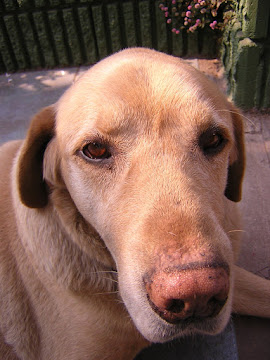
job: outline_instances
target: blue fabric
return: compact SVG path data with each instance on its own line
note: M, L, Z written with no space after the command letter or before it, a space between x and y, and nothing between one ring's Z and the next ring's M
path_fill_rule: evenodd
M230 322L221 334L214 336L198 335L175 340L164 344L154 344L150 347L142 351L136 358L136 360L238 360L238 354L235 334L232 322Z

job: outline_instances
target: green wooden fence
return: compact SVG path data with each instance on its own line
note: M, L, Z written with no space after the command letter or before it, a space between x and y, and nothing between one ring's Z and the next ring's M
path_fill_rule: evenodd
M52 68L92 64L110 54L123 48L137 46L148 47L179 56L199 56L215 57L219 48L212 32L199 31L193 34L188 34L183 31L180 35L176 35L171 32L171 25L166 23L164 15L159 8L160 0L0 0L0 73L17 71L29 69ZM238 6L235 20L228 26L225 32L222 45L222 57L228 80L230 93L237 105L243 108L257 107L262 108L270 108L270 0L237 0Z
M184 32L179 35L172 34L170 24L166 24L163 13L159 9L160 1L153 0L31 0L0 0L0 73L27 69L50 68L65 66L75 66L85 64L92 64L104 57L123 48L137 46L149 47L172 54L181 56L202 54L208 56L216 56L216 41L207 34L207 41L204 41L204 33L188 34Z

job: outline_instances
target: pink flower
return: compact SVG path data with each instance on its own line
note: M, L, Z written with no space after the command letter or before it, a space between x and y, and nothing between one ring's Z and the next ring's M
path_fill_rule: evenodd
M201 24L201 20L199 19L197 19L196 22L197 25L200 25Z
M188 7L188 10L191 10L192 8L192 6L190 4Z
M191 17L192 14L191 11L187 11L186 13L186 17Z
M165 12L165 17L168 17L169 16L169 12Z
M173 28L172 31L174 33L176 33L176 28Z
M180 30L176 30L176 34L180 34Z
M217 22L217 21L214 21L208 25L212 28L210 29L214 30L216 28Z
M201 10L200 12L203 14L206 13L207 10L204 8L202 9Z
M172 0L172 4L176 4L176 0Z
M192 26L188 29L190 32L194 32L197 28L197 26L195 25L193 26Z
M199 9L200 8L200 4L196 3L195 6L196 9Z
M172 19L168 19L167 22L169 25L172 21Z

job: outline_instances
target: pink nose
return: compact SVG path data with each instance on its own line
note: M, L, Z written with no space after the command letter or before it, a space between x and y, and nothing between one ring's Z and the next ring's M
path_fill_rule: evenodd
M166 269L150 276L145 276L145 285L149 302L156 313L165 320L170 323L177 323L188 318L201 318L212 317L218 314L227 300L229 289L229 278L227 266L205 266L200 268L198 267L192 269L187 267L187 270L179 270L176 268Z

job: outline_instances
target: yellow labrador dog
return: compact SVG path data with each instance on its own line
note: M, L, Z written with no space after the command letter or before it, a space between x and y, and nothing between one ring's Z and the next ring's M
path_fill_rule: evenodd
M147 49L129 49L118 53L93 66L80 80L69 88L56 104L44 109L34 117L25 140L8 143L1 148L1 188L0 297L0 347L1 359L46 360L129 360L151 342L164 342L183 335L196 333L216 334L224 329L232 311L253 315L270 317L270 282L242 270L234 265L239 247L239 219L235 205L240 199L244 164L243 133L241 116L207 78L180 59Z

